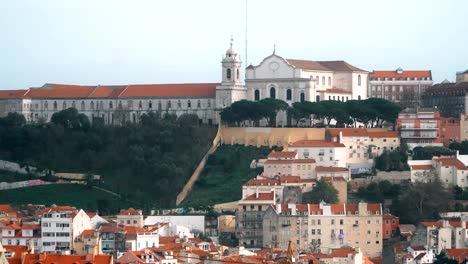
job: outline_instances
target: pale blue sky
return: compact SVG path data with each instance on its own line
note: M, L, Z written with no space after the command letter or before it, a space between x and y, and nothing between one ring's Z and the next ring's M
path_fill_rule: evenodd
M244 61L245 0L173 0L169 1L145 0L28 0L1 0L0 5L0 89L17 89L41 86L45 83L94 84L176 83L189 82L220 82L220 57L228 49L230 36L234 35L234 47L239 50ZM453 80L455 72L468 69L468 1L447 0L443 1L403 0L384 1L336 0L319 1L315 0L249 0L249 29L248 63L257 64L265 57L271 54L275 43L277 54L286 58L317 60L344 60L366 70L395 69L400 66L404 69L431 69L436 83L446 79Z

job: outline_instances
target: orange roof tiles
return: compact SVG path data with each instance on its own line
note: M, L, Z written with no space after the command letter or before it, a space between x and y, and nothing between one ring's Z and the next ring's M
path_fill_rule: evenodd
M93 90L95 86L66 85L62 84L46 84L42 87L38 88L30 88L25 95L26 98L84 98L88 97Z
M368 136L371 138L398 138L400 137L399 132L391 131L368 131Z
M85 229L87 230L83 230L81 234L78 236L94 236L95 234L95 230L89 229Z
M0 90L0 99L15 99L22 98L24 95L28 90L24 89L25 90Z
M28 253L28 246L17 246L5 245L3 246L5 250L6 251L10 252L12 257L7 258L8 263L11 264L21 264L21 258L22 254L27 253Z
M289 144L289 147L345 147L345 145L341 143L336 142L332 142L323 140L299 140L301 141L297 141L291 144Z
M367 137L368 135L368 133L366 129L364 128L330 128L329 131L331 136L338 136L341 131L343 136L344 137Z
M280 185L280 181L279 180L271 179L251 179L245 184L243 185L248 186L271 186Z
M433 166L431 165L412 165L410 166L412 170L429 170L433 169Z
M293 151L279 151L277 152L273 150L268 156L268 158L294 158L297 154L297 152Z
M267 193L258 193L258 197L257 194L253 194L243 199L245 201L256 201L254 200L263 201L273 201L274 199L274 192L271 192Z
M139 227L133 226L125 226L123 227L127 235L128 234L132 234L143 233L148 232L144 229Z
M74 255L70 255L48 254L42 253L40 254L26 254L24 258L23 264L48 264L52 263L67 264L83 264L87 263L96 264L112 264L112 259L113 259L112 255L92 255L82 256Z
M301 183L301 177L299 176L280 176L280 180L281 184L286 183Z
M93 98L115 98L119 96L125 89L128 86L97 86L89 95L88 97Z
M342 167L331 167L321 166L317 166L316 169L317 172L348 172L349 170L348 168Z
M435 158L434 160L439 163L440 163L441 166L453 166L457 168L459 170L468 170L468 168L464 165L465 164L456 158Z
M326 181L345 181L347 180L343 177L339 176L334 177L336 176L323 176L322 178Z
M355 251L351 249L345 248L341 248L334 251L330 254L331 257L336 258L344 258L348 257L348 255L352 254L356 254L356 251Z
M193 84L164 84L142 85L130 85L121 93L119 97L215 97L216 87L219 83L195 83Z
M464 261L468 259L468 248L460 248L456 249L447 249L446 252L448 257L454 259L460 263L464 263Z
M138 209L131 208L127 209L121 209L120 211L120 215L142 215L142 213L141 209Z
M416 76L418 79L424 77L430 77L431 79L431 71L429 70L423 70L415 71L411 70L407 71L406 70L399 74L398 75L397 71L374 71L369 74L369 78L381 78L382 81L385 77L389 79L395 78L397 81L400 77L406 80L408 76L412 81Z
M437 227L439 228L443 226L443 220L438 220L440 221L433 221L425 222L421 222L421 224L427 227ZM458 221L448 221L448 224L453 227L461 227L461 223Z

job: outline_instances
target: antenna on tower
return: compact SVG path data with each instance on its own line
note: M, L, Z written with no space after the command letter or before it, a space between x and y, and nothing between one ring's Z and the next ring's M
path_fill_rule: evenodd
M248 58L247 48L248 42L248 9L248 0L246 0L245 3L245 65L247 64Z

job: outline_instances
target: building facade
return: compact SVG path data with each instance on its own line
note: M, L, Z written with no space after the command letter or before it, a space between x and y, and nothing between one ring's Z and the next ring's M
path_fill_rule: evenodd
M398 103L404 108L408 107L421 106L421 98L427 88L431 87L433 83L431 71L429 70L412 70L408 71L398 68L397 70L391 71L374 71L369 74L369 92L368 90L369 97L381 98Z
M263 218L263 247L269 247L286 249L290 240L293 243L295 248L299 250L311 250L315 252L329 253L344 246L359 247L363 250L364 255L370 257L376 257L381 255L382 251L382 209L380 204L369 204L365 203L353 204L329 204L322 203L318 204L279 204L269 207Z
M243 99L252 100L259 100L265 98L274 98L281 99L290 104L302 101L336 100L345 101L353 99L366 99L368 73L343 61L312 61L284 59L274 53L263 60L258 66L247 66L244 85L242 78L240 55L232 46L232 42L221 62L221 83L163 84L133 85L101 85L87 86L45 83L42 87L23 90L8 90L0 91L0 116L4 116L11 111L23 114L28 122L49 122L54 113L72 107L84 114L93 122L102 122L106 124L121 124L127 122L137 122L144 113L157 112L175 114L179 116L185 113L196 114L201 122L209 124L217 124L219 111L235 102ZM278 126L286 125L286 120L284 116L280 116Z
M464 72L460 72L456 74L456 82L454 83L450 82L446 80L427 89L423 95L423 107L436 107L440 112L442 116L447 117L457 117L463 113L467 113L467 104L468 98L466 92L468 89L468 70Z

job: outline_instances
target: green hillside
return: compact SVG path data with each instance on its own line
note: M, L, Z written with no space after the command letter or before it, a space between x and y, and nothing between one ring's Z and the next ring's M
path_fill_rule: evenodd
M262 172L262 170L254 169L250 169L250 162L254 159L266 158L272 149L265 147L257 148L252 146L232 145L222 145L210 156L204 169L194 187L186 199L182 202L181 206L188 207L210 206L215 204L234 201L241 199L242 189L242 185L246 182Z
M104 191L78 184L53 184L49 185L12 189L0 191L0 204L24 205L29 203L50 205L54 204L61 205L69 205L84 209L87 211L94 211L99 210L100 214L103 215L111 214L118 211L119 208L125 208L134 205L122 200L117 196L111 194Z

